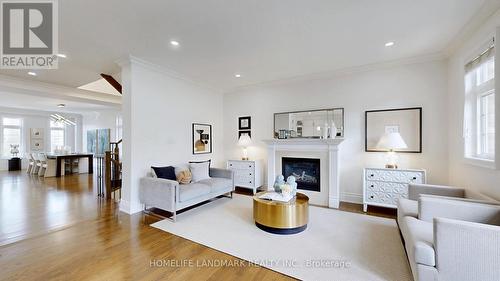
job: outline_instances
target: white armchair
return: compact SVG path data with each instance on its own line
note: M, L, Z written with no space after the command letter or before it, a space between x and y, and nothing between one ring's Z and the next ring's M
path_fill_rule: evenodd
M480 202L499 202L492 198L480 193L458 187L438 185L422 184L409 184L408 189L408 199L399 199L397 211L398 219L398 224L406 216L418 217L418 203L417 201L422 194L440 196L452 199L468 199Z
M500 229L500 204L493 202L488 202L462 198L454 198L421 194L417 202L418 208L417 217L411 216L398 217L398 221L413 275L416 281L437 280L451 281L472 280L500 280Z

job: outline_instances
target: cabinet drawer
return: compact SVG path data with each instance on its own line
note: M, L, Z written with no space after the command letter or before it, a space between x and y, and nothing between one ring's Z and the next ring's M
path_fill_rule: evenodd
M386 182L370 181L366 181L366 202L374 202L388 204L396 205L399 198L408 198L408 185L403 183Z
M424 177L423 173L415 171L416 172L410 171L402 171L396 170L392 171L386 170L366 170L366 180L373 181L391 182L404 183L424 183Z
M228 161L228 168L234 170L254 170L255 166L256 165L252 162L247 162L233 161L235 162L230 161L229 163Z
M254 178L252 177L235 177L234 181L236 186L254 186L255 184Z
M245 170L239 169L240 170L236 169L232 171L234 171L234 176L235 178L246 177L254 177L254 171L249 169Z

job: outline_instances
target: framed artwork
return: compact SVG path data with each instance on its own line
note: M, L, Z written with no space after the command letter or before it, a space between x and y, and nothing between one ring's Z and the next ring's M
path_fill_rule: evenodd
M251 128L251 117L249 116L245 116L247 117L240 117L238 118L239 124L239 130L250 130Z
M111 130L109 129L98 129L97 132L97 154L102 155L104 155L106 151L109 151L110 149L110 134Z
M39 152L44 151L45 146L44 139L44 128L31 128L30 131L30 151L35 152Z
M31 128L31 132L30 137L33 139L43 139L44 137L44 128Z
M238 134L238 140L243 134L247 134L250 138L251 136L251 131L249 130L241 130L243 131L239 131Z
M30 151L33 152L39 152L44 151L44 139L42 138L32 138L30 141Z
M382 152L386 150L377 149L377 145L380 139L386 134L395 133L399 133L401 137L407 145L408 148L396 150L396 152L417 153L422 153L422 107L417 107L413 108L390 109L380 110L365 111L365 152Z
M87 152L90 153L94 153L94 155L97 151L97 130L93 129L95 130L88 130L87 133Z
M212 153L212 126L208 124L192 123L192 144L193 154L203 154Z

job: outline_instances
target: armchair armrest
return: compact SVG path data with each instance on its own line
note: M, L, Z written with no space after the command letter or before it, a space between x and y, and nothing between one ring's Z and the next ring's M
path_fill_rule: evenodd
M148 177L144 177L140 179L139 194L140 202L146 206L155 207L168 211L172 212L176 211L176 205L178 194L178 189L179 183L176 181L159 178Z
M432 222L434 218L439 217L473 222L486 223L498 225L500 222L500 205L495 203L481 202L465 199L451 199L439 196L425 195L421 195L418 201L419 208L418 211L418 218L425 221Z
M433 220L434 228L434 245L436 256L436 266L439 273L439 280L500 280L500 226L496 226L471 222L454 220L443 218L437 218Z
M423 194L436 195L452 197L465 197L465 189L463 188L439 185L421 184L409 184L408 189L408 198L412 200L418 200L419 196Z
M225 178L233 180L233 172L232 170L217 168L210 168L209 173L211 178L212 177Z

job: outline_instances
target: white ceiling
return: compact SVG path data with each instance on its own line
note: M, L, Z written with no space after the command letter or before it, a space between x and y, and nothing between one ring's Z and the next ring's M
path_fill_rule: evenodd
M26 94L22 94L9 92L0 91L1 102L0 106L7 108L15 108L31 110L47 111L51 112L74 113L81 114L91 112L106 110L119 110L120 106L112 106L100 104L96 104L89 102L85 102L69 100L62 98L50 97ZM67 106L63 108L58 108L57 105L62 103Z
M76 0L72 1L59 1L60 51L69 57L61 62L59 70L39 71L38 77L28 77L25 71L2 70L0 73L76 87L99 79L99 72L114 73L120 71L114 62L125 55L129 54L168 68L192 79L225 90L244 85L345 68L441 52L480 9L486 0L298 0L268 0L264 1L234 0L201 0L197 1L177 0L152 0L148 1L126 0ZM181 46L175 50L168 42L172 39L178 40ZM383 47L387 41L393 41L397 44L390 48ZM234 73L241 73L242 78L235 78Z

